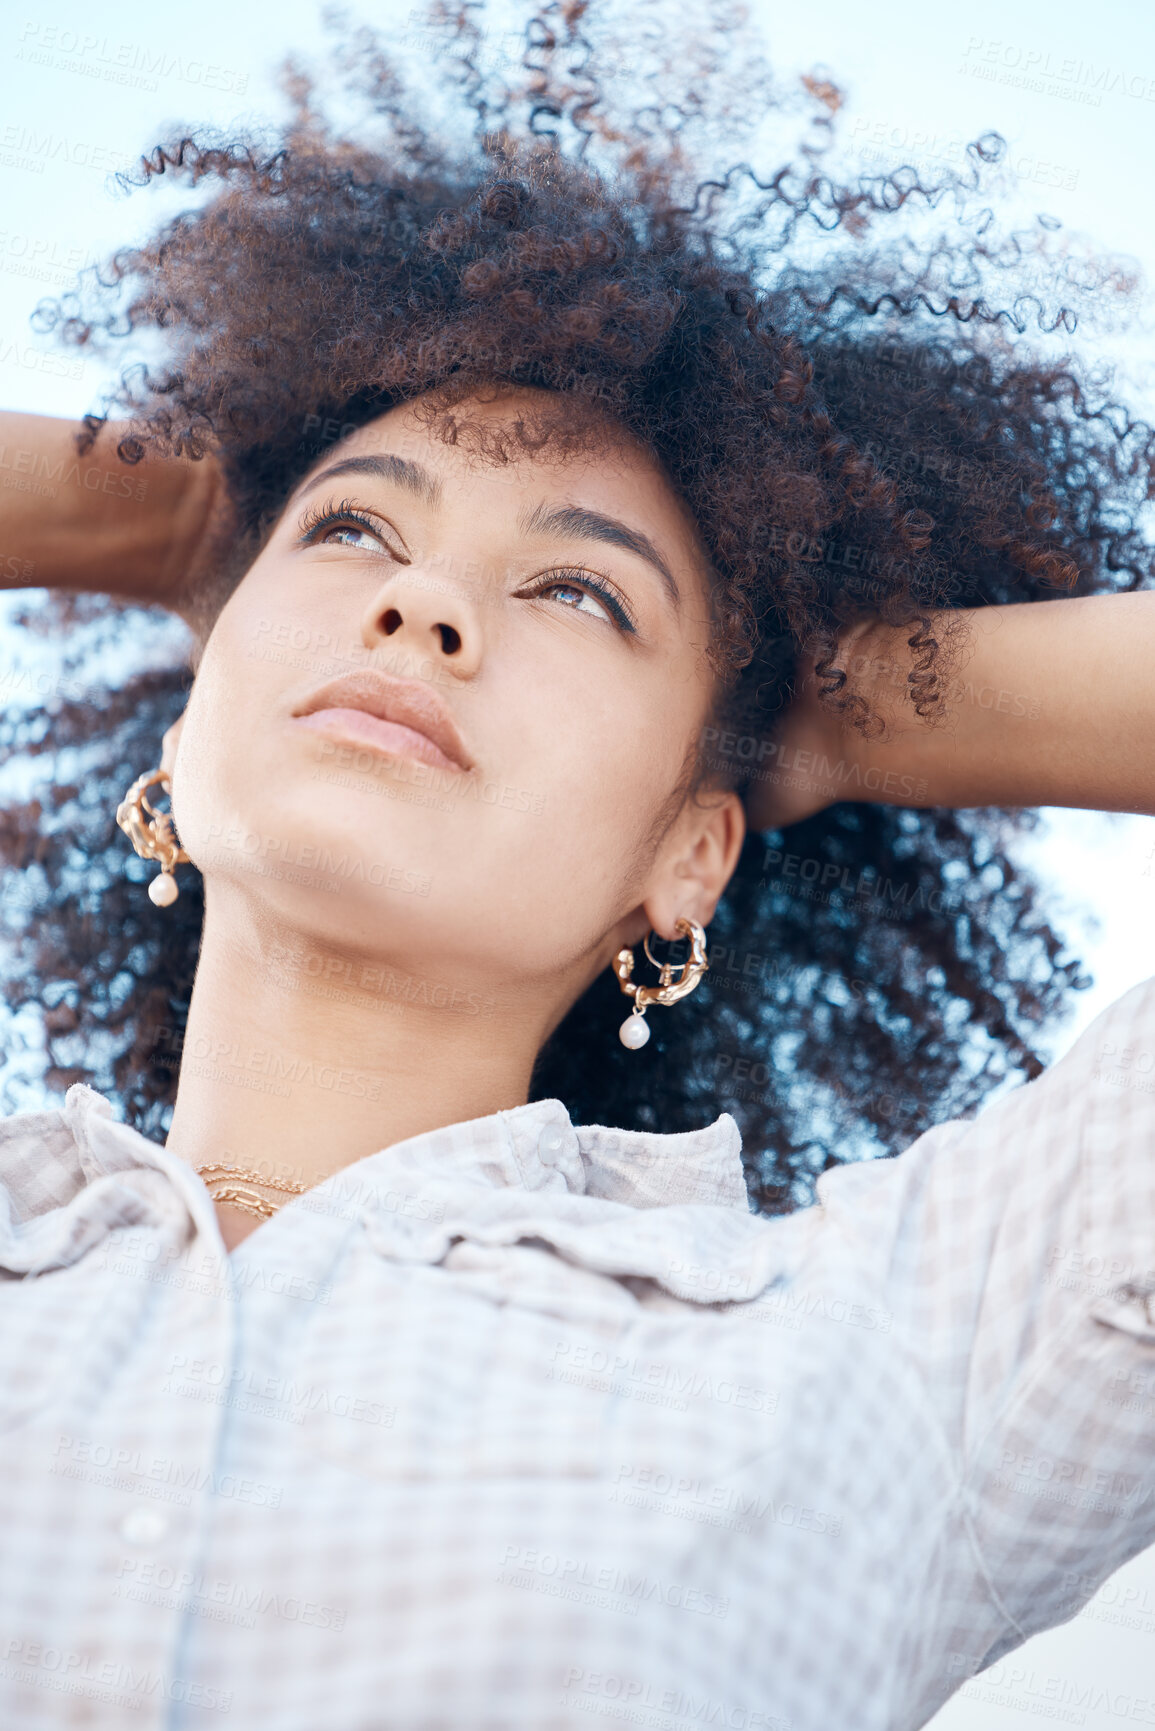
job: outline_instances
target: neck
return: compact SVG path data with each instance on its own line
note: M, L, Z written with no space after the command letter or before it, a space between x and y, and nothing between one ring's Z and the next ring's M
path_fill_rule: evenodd
M213 918L209 907L184 1041L179 1088L166 1147L197 1168L219 1160L310 1187L359 1159L426 1131L524 1104L535 1058L550 1021L524 994L502 992L500 1011L480 982L417 968L263 932L253 920Z

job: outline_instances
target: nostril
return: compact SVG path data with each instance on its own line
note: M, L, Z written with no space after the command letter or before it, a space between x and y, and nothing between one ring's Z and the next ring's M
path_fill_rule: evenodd
M387 636L392 635L403 623L401 614L396 608L390 608L384 615L382 622L384 631Z
M462 640L456 629L446 624L439 624L436 628L440 635L442 651L447 655L453 655L459 652Z

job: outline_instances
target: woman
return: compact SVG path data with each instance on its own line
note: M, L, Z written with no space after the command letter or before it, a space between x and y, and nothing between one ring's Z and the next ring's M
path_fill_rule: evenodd
M11 417L9 446L58 499L11 491L7 541L38 582L158 601L183 613L199 637L192 693L159 744L175 681L145 674L110 709L120 824L161 877L105 883L77 787L58 794L70 833L25 806L10 818L7 846L39 879L47 910L14 971L42 993L57 1061L90 1079L114 1062L129 1123L82 1080L59 1108L2 1124L6 1575L0 1684L5 1723L273 1727L918 1726L972 1673L1077 1609L1106 1575L1155 1538L1148 1421L1120 1393L1153 1365L1150 1110L1135 1082L1155 1041L1155 989L1137 987L1043 1075L1024 1035L1067 978L1028 904L952 869L985 843L940 809L1056 803L1153 812L1150 596L1096 593L1148 575L1136 517L1151 478L1150 447L1085 404L1069 371L919 336L917 295L888 262L912 335L898 365L862 327L867 261L842 330L809 275L766 293L640 150L615 188L551 141L518 143L474 82L481 155L440 160L380 63L377 106L405 124L380 154L329 138L306 103L283 154L180 146L151 162L224 189L117 268L137 289L119 329L161 328L170 360L122 398L134 418L114 436ZM754 1200L783 1208L825 1158L816 1207L752 1214L731 1116L663 1131L669 1075L705 998L706 930L737 871L764 924L861 961L817 1000L795 980L791 1013L831 1039L830 1063L762 1044L755 1007L714 996L707 1014L748 1044L668 1089L688 1109L753 1056L774 1069L772 1110L789 1119L793 1074L832 1102L871 1069L939 1104L948 1067L979 1095L1008 1059L1037 1074L975 1118L943 1121L890 1162L816 1156L814 1135L756 1154ZM900 929L833 900L826 866L858 872L885 834L897 885L933 857L937 886ZM548 14L529 30L532 107L610 134L586 81L565 88ZM579 1127L541 1082L568 1069L568 1099L638 1101L622 1128ZM810 203L862 220L889 200L812 184ZM70 698L39 743L83 745L92 713ZM186 1022L180 946L195 924L199 953ZM976 982L1004 931L1026 944ZM70 334L92 341L100 321L74 310ZM122 761L134 727L158 755ZM176 1086L164 1144L149 1129Z

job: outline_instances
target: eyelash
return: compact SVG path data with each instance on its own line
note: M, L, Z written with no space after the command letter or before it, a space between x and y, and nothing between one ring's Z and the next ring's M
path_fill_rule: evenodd
M304 546L313 544L323 529L346 526L352 524L380 538L382 529L381 521L371 517L357 507L349 499L335 503L331 502L307 509L300 519L298 545Z
M619 627L630 634L636 633L637 627L632 615L619 592L604 581L596 578L584 568L561 567L542 574L540 578L534 579L535 587L532 593L537 594L556 585L566 585L583 589L590 593L603 603Z
M636 621L619 590L580 567L561 567L542 574L535 582L534 595L556 585L566 584L584 589L604 604L619 628L631 634L637 631ZM307 508L299 521L297 546L304 547L314 545L324 530L335 527L354 525L381 539L382 524L348 500Z

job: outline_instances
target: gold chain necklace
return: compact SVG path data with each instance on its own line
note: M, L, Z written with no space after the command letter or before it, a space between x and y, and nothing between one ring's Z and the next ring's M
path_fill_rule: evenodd
M249 1186L255 1185L293 1195L303 1195L309 1187L292 1181L281 1182L269 1179L260 1174L222 1162L216 1162L197 1169L214 1201L227 1203L260 1219L270 1218L283 1203L270 1201Z

